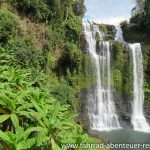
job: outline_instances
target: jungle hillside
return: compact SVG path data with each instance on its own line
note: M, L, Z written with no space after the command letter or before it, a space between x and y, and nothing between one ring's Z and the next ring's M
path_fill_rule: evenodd
M91 83L87 67L88 57L82 50L81 38L82 36L82 18L84 14L85 8L83 0L33 0L1 0L0 3L0 150L23 150L27 149L44 150L61 150L61 143L82 143L95 141L86 134L80 122L76 121L80 107L80 104L77 95L82 88L86 88Z

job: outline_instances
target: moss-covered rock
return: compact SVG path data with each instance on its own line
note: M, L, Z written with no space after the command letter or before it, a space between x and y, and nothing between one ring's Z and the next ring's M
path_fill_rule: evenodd
M105 24L101 24L93 23L99 26L100 31L102 31L103 32L105 36L105 40L113 40L115 36L116 32L115 26L113 25Z
M124 96L131 96L131 86L130 84L132 79L131 70L132 65L130 61L130 51L129 51L127 46L124 44L117 41L111 41L112 45L112 69L113 83L112 83L116 91L120 92Z
M114 100L116 105L117 112L119 116L120 120L129 121L130 119L131 106L132 92L132 64L130 60L130 52L127 45L123 43L121 43L117 41L112 40L111 43L112 44L111 57L112 79L112 83Z
M132 43L137 43L137 42L141 43L143 56L144 76L144 88L145 104L145 108L146 116L150 116L150 102L149 104L150 98L150 61L150 35L149 37L150 29L150 18L149 20L150 12L149 14L150 6L150 1L148 0L146 0L144 1L145 5L144 9L143 11L136 14L130 19L130 23L124 22L121 23L121 24L123 31L124 38L127 42Z
M122 26L124 38L127 42L132 43L132 42L137 43L137 42L141 43L143 56L143 60L144 74L144 85L145 89L144 87L145 95L144 93L145 97L145 100L150 100L150 81L149 83L150 79L150 75L149 77L150 71L150 38L148 34L144 33L143 32L143 31L138 28L136 24L131 24L131 23L129 24L124 22L123 24L122 22Z
M121 23L121 26L123 30L123 34L125 41L130 43L141 42L145 42L150 40L149 36L148 36L140 30L137 26L138 25L131 23L133 24L127 24L126 22L122 22L124 23Z

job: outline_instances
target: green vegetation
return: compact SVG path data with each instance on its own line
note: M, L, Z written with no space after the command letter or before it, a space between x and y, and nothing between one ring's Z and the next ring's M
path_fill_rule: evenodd
M100 30L104 32L106 40L111 40L109 39L113 40L115 35L115 31L116 33L115 28L113 25L105 24L98 24Z
M145 89L145 98L146 100L150 100L150 78L149 73L150 75L150 44L143 44L143 49L144 63L144 67L145 75L144 73L145 77L145 85L144 83Z
M125 45L119 42L115 41L111 41L112 45L112 71L113 81L113 85L117 93L118 91L123 97L127 97L131 96L131 85L130 85L132 80L131 77L131 66L129 59L130 61L130 54Z
M21 69L19 66L15 67L11 66L10 64L13 59L13 55L8 55L6 51L1 48L0 51L1 58L0 71L1 72L0 79L1 84L0 87L0 121L1 125L0 136L1 139L0 142L3 147L2 149L19 150L33 148L42 148L49 149L56 146L61 145L61 143L66 143L70 142L73 143L77 143L86 142L88 139L88 135L84 134L82 128L78 125L73 122L73 119L75 116L71 107L73 104L69 100L74 100L74 94L68 86L66 90L69 97L62 91L61 87L57 94L57 99L53 97L54 91L49 86L47 81L50 79L40 71L32 72L34 70L26 69ZM56 82L51 76L51 80L57 84L57 80ZM61 84L65 89L65 84L66 83ZM63 101L58 100L61 98ZM36 76L34 75L36 72Z
M66 0L62 1L58 0L50 0L52 1L46 0L41 0L43 1L35 0L22 0L24 1L16 0L10 0L10 3L20 12L24 15L27 16L34 21L43 21L41 22L48 21L48 22L59 21L56 19L60 19L60 21L63 21L65 19L67 20L69 16L74 16L74 14L77 16L82 16L84 13L84 1L82 0L72 1L74 0Z
M79 107L79 103L75 95L83 88L89 87L92 81L93 83L92 71L87 68L91 65L89 62L89 56L80 51L80 40L82 28L81 23L85 8L83 0L73 1L75 0L50 0L22 0L4 0L0 2L0 149L9 150L18 150L29 149L44 150L48 149L57 150L61 150L61 143L78 143L93 142L94 139L85 134L80 124L74 121L77 116L77 110Z
M139 0L138 3L138 5L140 9L140 11L136 12L136 14L131 18L130 23L134 23L138 29L147 34L150 33L150 1L148 0Z
M137 8L134 8L133 11L133 15L131 19L130 18L130 22L129 25L126 21L122 23L122 27L124 31L124 36L127 41L130 41L135 42L133 41L140 42L149 42L150 40L149 36L148 35L150 32L150 1L148 0L137 0Z
M150 69L150 39L149 35L150 31L150 1L148 0L137 0L137 5L139 9L137 10L133 10L134 13L131 19L129 25L126 21L121 23L125 40L128 42L139 42L142 44L144 63L144 68L145 86L145 98L146 100L150 100L150 75L149 77L150 72L149 67Z
M0 12L0 25L1 23L0 32L0 42L3 43L7 43L10 38L16 36L18 34L19 30L19 22L17 17L12 13L6 10L1 9Z
M147 35L140 30L138 29L136 25L131 23L129 24L125 21L121 23L121 27L122 25L124 39L128 42L133 42L131 43L140 42L144 42L146 38L146 41L148 41L148 39Z

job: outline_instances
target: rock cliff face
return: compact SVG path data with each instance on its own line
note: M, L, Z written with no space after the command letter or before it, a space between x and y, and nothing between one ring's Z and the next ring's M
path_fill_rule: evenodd
M145 101L144 106L145 113L146 119L147 117L150 121L150 101Z
M88 90L86 89L82 89L81 91L77 96L80 101L80 110L79 108L80 115L78 116L78 120L83 124L85 129L88 131L90 131L90 121L88 115L88 105L87 100Z
M112 86L112 92L117 112L121 126L127 128L131 126L130 122L131 118L131 108L133 97L133 85L132 81L133 81L132 69L131 52L126 44L115 41L114 39L116 31L114 26L108 25L106 25L102 24L104 25L99 25L100 30L104 32L106 36L105 35L105 39L109 40L111 43L112 48L111 49L111 69L112 83L111 88ZM94 87L94 85L90 85L92 86L88 89L83 89L78 96L81 102L80 113L80 117L79 117L81 121L84 125L87 130L91 129L90 128L90 121L88 117L88 104L87 97L89 89L91 91ZM145 101L145 111L146 117L150 119L150 101ZM100 47L98 43L99 43L100 37L97 37L97 53L100 53L101 48ZM88 54L87 50L84 49L86 49L86 45L83 46L84 52ZM84 38L84 33L82 37L84 40L83 39L85 45L86 44L86 40Z
M144 104L144 108L146 117L150 119L150 40L148 31L146 32L139 28L138 25L139 24L134 23L133 24L131 20L129 24L125 22L121 24L123 25L122 26L124 38L128 43L134 43L138 42L141 43L143 56L144 75L144 95L145 99ZM136 21L140 21L140 17L139 20Z

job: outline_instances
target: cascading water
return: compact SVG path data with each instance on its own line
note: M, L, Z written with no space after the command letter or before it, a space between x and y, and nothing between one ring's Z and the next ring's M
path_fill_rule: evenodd
M141 47L140 43L135 43L133 44L129 44L129 46L132 52L133 76L133 100L132 107L131 122L133 126L134 130L148 132L150 132L150 128L148 124L144 115L143 104L144 104L144 100L143 83L143 64L142 59L143 61ZM124 42L122 29L121 28L120 26L116 26L116 35L115 40L119 41L120 42Z
M116 115L115 105L113 101L113 98L111 90L111 77L110 56L110 50L111 46L109 42L104 40L104 33L100 31L98 26L83 20L83 24L86 40L88 44L88 50L90 54L93 63L94 63L96 75L96 85L93 91L88 93L88 112L91 123L91 128L94 130L105 131L103 130L107 131L120 128L120 124L119 123L117 113ZM98 53L97 48L96 36L98 35L100 39L100 40L99 44L98 42L100 49Z
M150 132L150 128L148 124L144 115L143 104L144 104L144 100L143 83L143 67L141 45L138 43L134 43L136 44L129 44L129 46L132 52L133 68L133 98L132 111L131 122L134 128L134 130L142 131L146 132Z
M115 26L116 31L115 40L120 42L124 42L123 33L121 28L120 25L116 25L118 26Z

